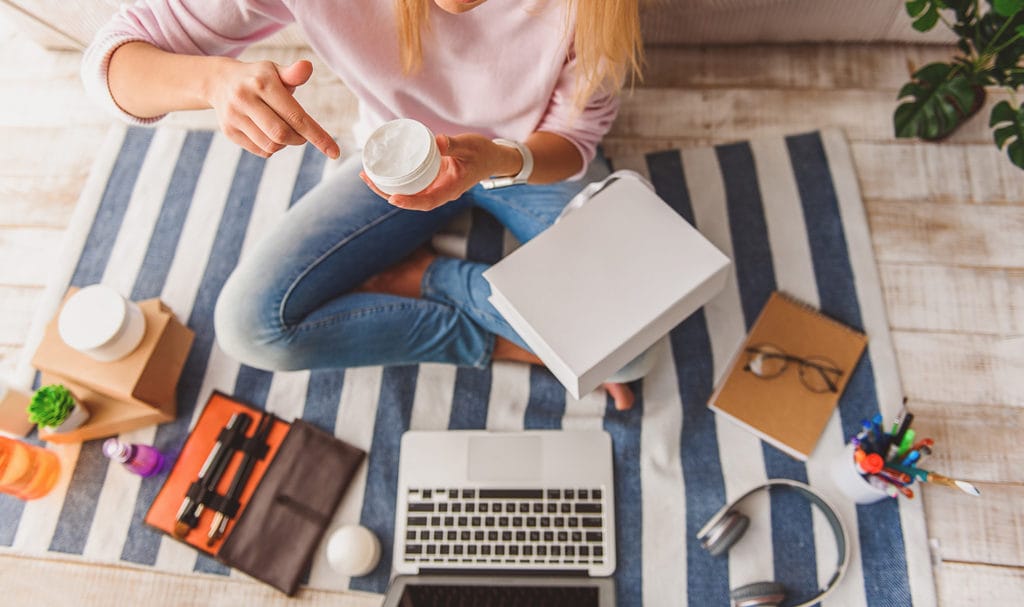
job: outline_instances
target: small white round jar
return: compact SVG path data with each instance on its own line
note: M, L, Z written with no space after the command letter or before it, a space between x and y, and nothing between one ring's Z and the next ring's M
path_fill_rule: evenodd
M84 287L67 300L58 318L58 330L63 341L70 347L83 353L100 362L112 362L128 356L137 348L145 333L145 317L137 304L125 298L112 288L99 284Z
M362 151L363 167L368 177L380 190L388 194L414 195L428 186L436 177L440 169L441 158L434 135L428 127L415 120L403 118L387 122L376 129L369 137Z
M376 568L381 556L381 548L379 540L373 532L361 525L345 525L333 532L328 541L326 549L327 560L334 570L340 574L351 577L357 577L369 574Z

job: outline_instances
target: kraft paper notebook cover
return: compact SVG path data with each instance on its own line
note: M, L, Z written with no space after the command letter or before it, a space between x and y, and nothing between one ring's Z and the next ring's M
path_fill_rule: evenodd
M795 458L805 462L813 451L867 343L865 335L786 295L777 292L772 294L734 359L727 374L709 401L709 407ZM766 344L772 346L788 355L805 359L823 358L833 362L842 373L835 382L836 391L813 392L801 379L800 363L790 360L783 371L773 377L765 378L745 369L751 358L748 348L757 348Z

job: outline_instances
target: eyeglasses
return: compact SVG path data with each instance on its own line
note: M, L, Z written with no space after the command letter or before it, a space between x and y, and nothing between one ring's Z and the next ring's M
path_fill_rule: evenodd
M761 344L744 349L748 356L744 370L762 379L772 379L782 374L792 362L799 365L798 370L801 382L806 388L815 393L838 392L837 384L843 373L832 361L820 356L802 358L788 354L776 346L769 344Z

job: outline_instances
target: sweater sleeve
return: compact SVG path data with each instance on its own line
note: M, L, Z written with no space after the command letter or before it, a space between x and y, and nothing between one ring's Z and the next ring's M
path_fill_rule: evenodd
M577 62L574 53L565 62L544 114L536 130L554 133L566 138L578 149L584 161L582 169L568 179L573 180L581 178L585 173L590 162L595 157L598 144L610 128L618 112L620 100L618 92L599 91L586 101L581 109L575 105L576 76Z
M136 125L152 124L164 117L140 118L123 111L114 101L108 86L109 59L117 48L128 42L142 41L169 52L192 55L216 55L236 57L249 45L278 31L294 19L281 0L244 0L222 1L198 0L143 0L132 5L122 7L98 33L83 55L81 75L87 93L94 101L123 120Z

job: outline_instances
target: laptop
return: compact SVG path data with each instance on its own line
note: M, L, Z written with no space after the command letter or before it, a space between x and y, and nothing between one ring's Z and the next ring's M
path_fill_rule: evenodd
M385 598L384 607L473 605L499 607L516 605L600 607L614 607L614 584L609 576L615 571L615 526L611 436L600 430L577 430L497 432L475 431L409 431L402 436L399 467L393 564L397 573Z

